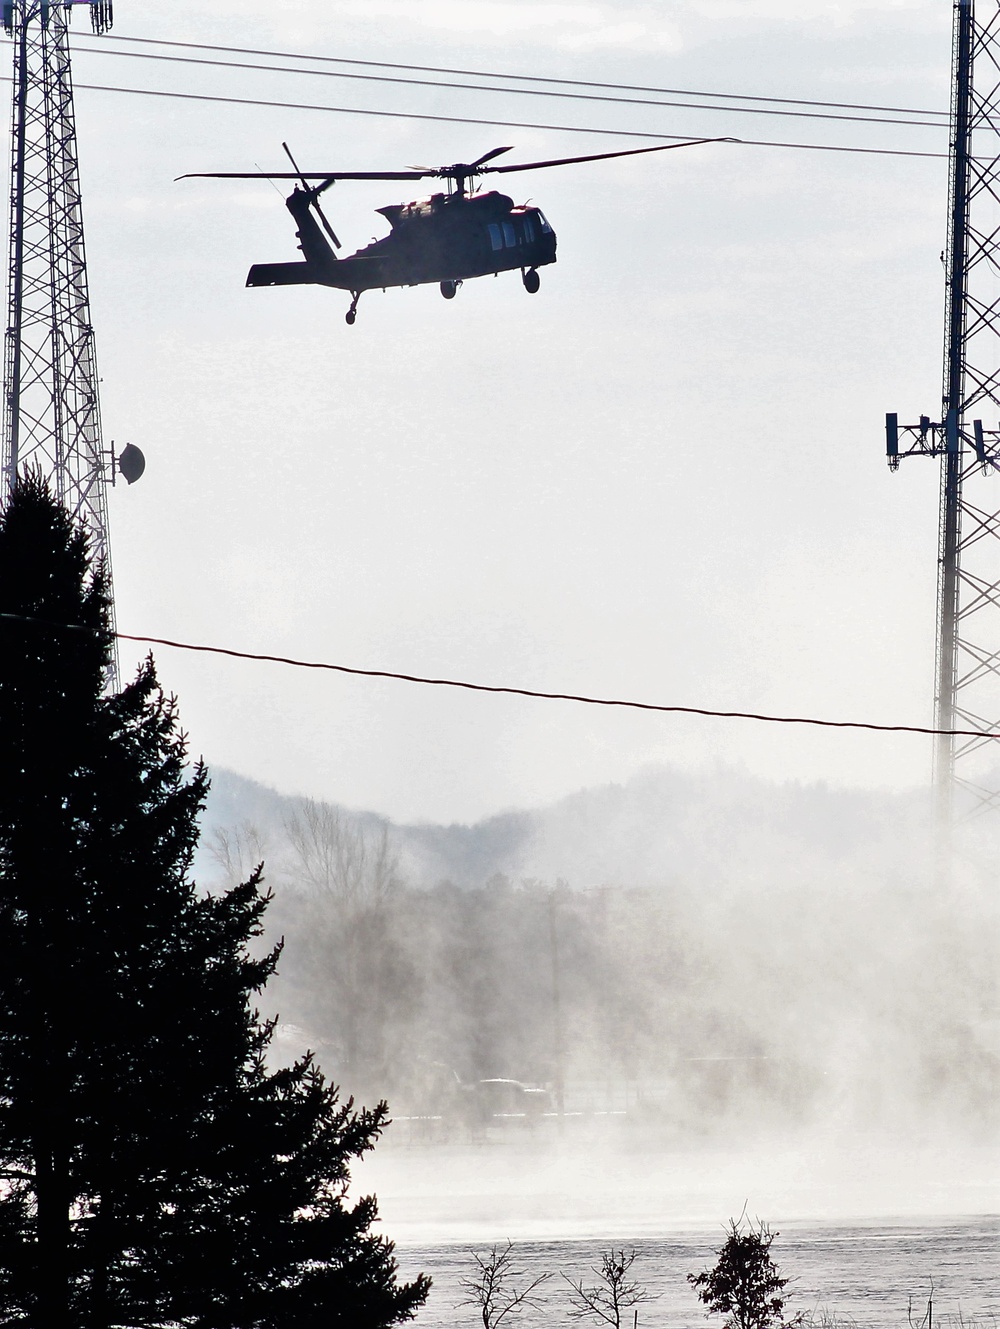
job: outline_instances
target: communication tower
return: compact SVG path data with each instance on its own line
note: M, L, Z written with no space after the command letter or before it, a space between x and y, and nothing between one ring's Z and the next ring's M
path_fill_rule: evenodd
M103 446L94 335L91 325L68 32L72 3L87 3L95 33L109 29L113 10L107 0L8 0L2 7L3 24L14 45L7 330L5 344L2 443L3 493L9 493L19 472L38 470L64 505L90 529L94 555L104 563L110 583L111 569L106 488L118 469L129 482L138 478L144 464L141 453L130 445L118 459Z
M1000 806L1000 754L994 741L984 736L1000 727L1000 395L1000 0L982 0L983 19L976 16L975 0L955 0L954 9L948 240L944 257L946 268L945 350L941 419L922 416L917 425L900 425L894 413L886 416L887 455L893 471L902 457L927 456L941 459L934 728L974 730L973 737L940 736L935 739L934 776L941 829L947 828L955 817Z

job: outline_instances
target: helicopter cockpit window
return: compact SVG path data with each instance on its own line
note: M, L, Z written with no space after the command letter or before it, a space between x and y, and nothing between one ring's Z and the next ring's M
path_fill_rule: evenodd
M543 233L552 234L552 228L542 212L538 210L537 214Z
M535 229L533 219L529 216L525 216L523 222L524 234L525 242L529 244L535 242Z
M490 238L492 250L497 251L503 249L503 239L500 226L494 223L488 223L487 228Z
M502 224L505 243L507 247L516 247L518 241L515 229L512 223L505 221Z

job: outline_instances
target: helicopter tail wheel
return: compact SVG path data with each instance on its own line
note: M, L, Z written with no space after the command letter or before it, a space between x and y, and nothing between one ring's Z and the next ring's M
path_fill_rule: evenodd
M540 287L540 279L539 275L535 269L530 269L522 272L522 281L525 289L529 294L533 294L537 293Z
M351 306L345 316L345 321L349 326L353 326L356 320L357 314L357 307L360 297L361 292L354 292Z
M445 280L440 282L440 292L443 298L450 300L454 298L460 283L452 280Z

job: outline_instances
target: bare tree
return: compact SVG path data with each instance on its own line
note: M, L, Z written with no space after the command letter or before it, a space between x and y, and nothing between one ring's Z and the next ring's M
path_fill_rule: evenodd
M527 1277L527 1270L515 1268L512 1256L513 1244L508 1240L502 1251L495 1244L487 1255L474 1251L469 1252L476 1265L475 1272L460 1280L460 1287L468 1296L457 1305L478 1307L484 1329L495 1329L510 1315L518 1314L526 1307L537 1307L542 1303L531 1294L552 1276L547 1272L539 1275L519 1291L512 1280L521 1280Z
M563 1274L572 1291L572 1303L567 1311L572 1319L593 1319L617 1329L622 1329L622 1313L656 1299L656 1295L648 1292L645 1286L630 1277L630 1270L636 1258L636 1250L612 1249L601 1253L601 1266L591 1268L598 1280L592 1287L585 1286L582 1278L575 1282ZM638 1324L638 1311L634 1310L633 1325Z
M227 884L231 886L246 880L268 858L268 847L266 838L259 828L249 821L244 821L231 828L216 828L208 839L207 844L208 851L223 873Z
M293 855L291 870L298 883L326 896L348 911L383 906L398 887L398 855L391 841L388 825L381 821L374 828L328 804L302 799L296 812L285 819L285 829Z
M354 1093L382 1092L407 1035L414 1001L412 965L401 945L393 903L399 894L398 857L387 823L353 816L331 805L303 799L284 823L290 855L282 873L300 899L300 941L295 949L307 995L305 1009L307 1023L333 1045L339 1070Z

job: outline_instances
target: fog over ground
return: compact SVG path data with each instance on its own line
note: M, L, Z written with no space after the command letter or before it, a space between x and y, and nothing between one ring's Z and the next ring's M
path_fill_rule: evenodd
M798 1218L994 1211L1000 1182L996 1136L1000 1062L997 973L1000 907L994 885L995 840L968 841L946 889L936 880L926 797L773 783L731 767L699 775L651 767L624 784L580 791L547 809L501 815L471 826L393 825L376 816L282 795L223 771L216 774L199 867L204 880L234 879L263 857L274 894L269 934L286 944L267 1009L279 1015L278 1056L310 1046L344 1088L367 1101L385 1095L397 1120L361 1175L387 1202L387 1216L414 1239L468 1238L513 1230L538 1236L662 1230L664 1222L707 1222L751 1194L760 1208ZM518 1080L539 1094L535 1104L498 1098L482 1081Z

